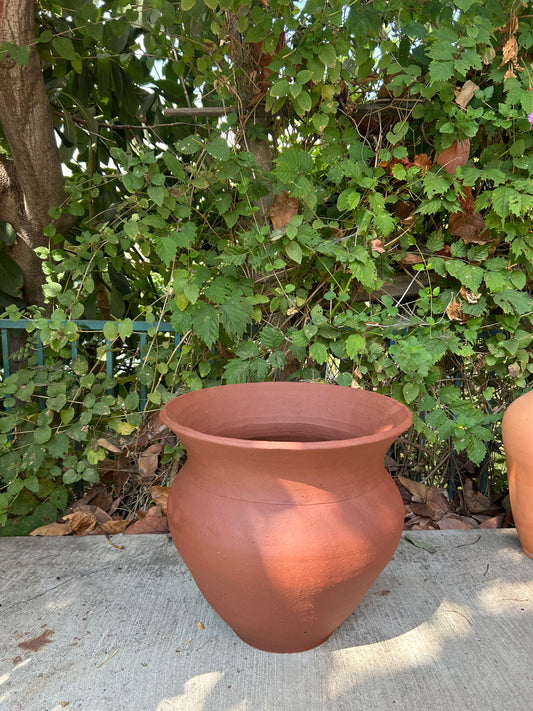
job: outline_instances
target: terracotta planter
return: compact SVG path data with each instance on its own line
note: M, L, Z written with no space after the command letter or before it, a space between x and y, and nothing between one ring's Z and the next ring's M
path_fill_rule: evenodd
M513 517L522 548L529 557L533 558L533 391L516 399L507 409L504 415L502 425L502 433L506 459L511 506Z
M168 505L169 526L176 546L207 601L247 644L272 652L298 652L320 645L352 612L392 556L398 544L403 526L404 507L396 486L384 468L385 452L397 437L411 425L412 415L404 405L382 395L338 386L306 383L253 383L215 387L182 395L163 406L161 418L185 444L189 459L172 484Z

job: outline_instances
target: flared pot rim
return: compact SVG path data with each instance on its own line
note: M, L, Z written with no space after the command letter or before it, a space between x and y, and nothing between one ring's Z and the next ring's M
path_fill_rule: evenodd
M388 440L393 441L413 424L413 415L407 406L388 396L371 391L324 383L292 382L275 382L269 382L220 385L182 394L168 401L163 407L160 413L160 419L167 426L182 440L210 443L235 448L290 451L294 450L319 451L372 444ZM320 389L328 389L330 395L335 389L344 400L352 400L354 404L364 408L364 401L378 403L384 412L383 421L387 426L370 434L332 439L320 439L312 441L244 438L206 432L200 427L191 427L183 424L180 420L189 405L196 401L205 400L204 406L209 404L209 400L215 390L218 396L248 392L251 394L269 390L280 393L302 392L305 387L315 397L320 394Z

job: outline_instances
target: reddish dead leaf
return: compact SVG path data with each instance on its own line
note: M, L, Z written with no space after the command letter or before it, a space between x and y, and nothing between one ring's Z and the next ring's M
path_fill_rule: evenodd
M496 516L487 519L480 524L479 528L487 529L502 528L505 520L506 515L505 513L501 513Z
M447 497L443 491L434 486L430 486L427 491L426 502L429 508L434 511L433 520L440 518L451 510L451 506Z
M162 533L166 533L169 531L167 517L162 515L162 511L160 506L152 506L146 513L145 517L135 522L124 531L124 535Z
M466 510L471 514L480 513L489 513L498 511L498 507L495 506L489 498L479 493L474 491L472 480L468 478L465 478L463 486L463 499Z
M461 142L456 138L450 147L449 147L436 156L436 163L442 166L448 174L453 174L457 168L457 167L465 165L468 161L470 149L470 141L467 139Z
M424 154L419 154L415 156L413 163L414 166L422 170L424 174L428 169L432 167L433 163L427 154L423 153Z
M385 249L383 247L382 241L377 238L370 241L371 250L377 253L385 253Z
M283 191L274 197L270 211L270 217L274 229L281 229L290 223L291 219L298 214L298 201L295 197L290 197L288 191Z
M419 516L433 520L435 512L425 503L418 502L414 501L411 501L410 506L413 513Z
M85 535L94 530L97 525L96 516L92 513L81 511L77 511L62 517L69 522L68 523L70 531L76 535Z
M69 535L71 531L68 523L59 523L55 522L37 528L31 531L29 535L34 536L60 536Z
M132 524L132 521L120 519L118 520L111 520L102 524L99 528L104 532L113 535L121 533Z
M478 212L468 213L461 211L450 214L448 221L448 229L450 233L463 239L466 244L488 244L492 239L489 231L485 229L485 221L482 215Z
M98 506L94 505L74 505L74 512L80 512L89 514L94 516L96 520L97 524L101 524L111 520L111 516L106 512Z
M393 208L395 214L401 218L402 222L404 222L409 219L414 211L416 206L412 201L401 199L394 203Z
M461 109L465 110L473 97L475 93L480 87L471 80L467 80L463 85L456 95L455 102Z
M92 489L82 498L75 502L69 510L69 513L79 510L84 510L83 507L89 505L96 506L107 512L113 501L112 495L105 487L99 486Z
M101 447L108 450L114 453L120 454L122 451L122 449L118 447L104 438L100 438L98 439L97 440L97 444Z
M423 263L426 261L422 255L414 253L407 253L404 257L400 262L401 266L411 266L417 264Z
M464 314L461 308L463 301L454 297L450 302L446 310L446 314L451 321L456 321L460 323L466 323L469 317Z
M432 522L431 518L423 518L421 517L409 527L409 530L436 530L437 525Z
M36 652L52 641L54 641L49 638L54 634L54 630L50 629L45 629L43 633L37 637L18 643L18 647L29 651Z
M465 530L469 530L478 528L478 524L474 519L460 516L455 514L450 514L443 517L437 524L440 530L453 530L458 529Z
M161 486L155 486L150 489L150 493L155 503L161 507L162 513L163 515L167 515L167 505L169 493L169 487Z
M451 250L450 246L447 244L441 249L434 253L440 256L444 259L447 259L451 257Z
M159 458L162 450L162 446L159 442L155 444L151 445L144 451L141 454L138 461L139 476L142 482L146 483L154 480L158 466Z
M402 476L398 476L397 479L412 495L417 497L420 501L424 502L426 499L427 488L425 484L413 480Z

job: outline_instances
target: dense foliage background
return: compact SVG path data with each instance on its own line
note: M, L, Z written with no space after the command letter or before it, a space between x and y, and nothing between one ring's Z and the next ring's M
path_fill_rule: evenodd
M499 422L505 407L531 380L531 277L533 270L533 16L529 3L504 0L374 0L346 3L335 0L223 0L60 2L35 3L35 40L28 45L3 37L3 62L29 72L37 51L65 184L65 200L49 206L49 218L33 248L42 264L42 299L31 295L23 264L16 261L17 226L6 217L0 237L0 297L7 319L31 318L28 341L18 369L0 383L3 407L0 417L0 521L6 533L26 532L63 510L73 487L98 481L110 456L108 443L141 436L143 418L138 405L141 384L147 388L147 416L177 391L228 383L274 379L323 379L344 386L373 388L405 402L415 412L414 432L391 453L395 469L408 476L454 481L456 496L465 475L499 491L503 487ZM114 380L105 373L106 343L101 334L80 335L79 319L105 319L105 337L116 355ZM134 321L152 323L142 363ZM2 152L23 173L6 131ZM43 365L36 367L35 333L46 346ZM180 337L157 333L160 322L170 322Z

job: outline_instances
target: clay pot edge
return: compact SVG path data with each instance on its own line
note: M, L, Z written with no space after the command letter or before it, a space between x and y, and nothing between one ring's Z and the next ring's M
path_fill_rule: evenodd
M404 417L397 425L386 430L369 435L344 439L306 442L298 441L273 441L242 439L217 435L213 435L179 424L168 413L170 403L177 398L174 398L167 402L160 411L160 420L180 438L189 439L238 448L272 450L305 450L310 451L317 450L332 450L344 447L374 443L390 439L392 442L412 425L413 419L413 413L404 404L387 396L371 391L364 391L378 398L395 403L399 409L403 411ZM228 388L239 387L239 385L230 385L212 386L218 388ZM192 391L176 397L179 398L186 397L198 391ZM342 387L340 386L329 386L325 387Z

